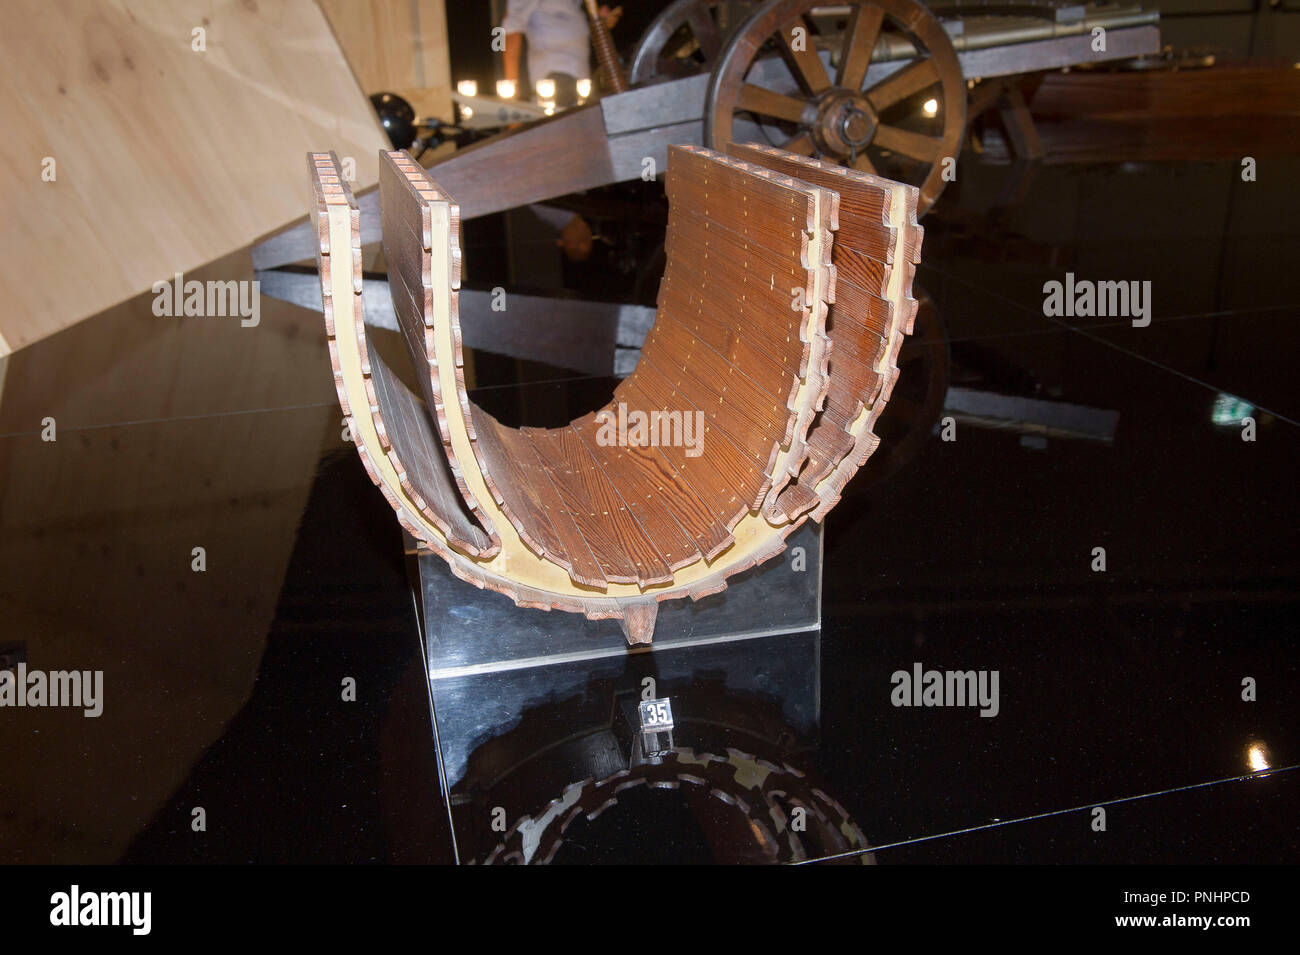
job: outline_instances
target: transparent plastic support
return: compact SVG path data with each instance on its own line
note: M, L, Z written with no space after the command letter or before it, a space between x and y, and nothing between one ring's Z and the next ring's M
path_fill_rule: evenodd
M617 620L589 620L577 613L519 608L503 595L477 588L456 578L437 554L418 553L418 593L430 680L575 660L622 656L630 652ZM727 589L696 601L686 599L661 602L651 650L759 637L818 628L820 624L822 571L822 527L810 520L788 537L786 550L776 557L729 580Z
M672 697L677 748L726 755L730 746L756 752L770 742L772 759L793 739L812 740L820 721L820 625L823 541L821 526L810 522L790 536L783 554L731 579L726 590L698 601L682 600L662 603L653 644L629 648L617 621L589 621L577 614L519 608L501 594L476 588L456 578L436 554L416 554L416 589L429 684L440 781L460 861L482 860L502 836L497 824L530 818L575 781L618 776L641 762L623 724L639 699Z

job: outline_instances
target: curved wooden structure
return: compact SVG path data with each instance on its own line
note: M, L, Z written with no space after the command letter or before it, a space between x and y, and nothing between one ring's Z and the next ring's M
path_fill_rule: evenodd
M786 537L806 518L821 519L877 444L871 428L893 388L899 346L916 313L910 287L921 241L915 188L765 147L736 144L726 156L692 145L671 148L666 184L671 212L657 318L637 367L606 408L557 429L507 428L469 401L464 382L457 301L460 273L459 208L405 152L382 153L380 182L384 243L394 304L421 390L413 394L369 345L362 318L359 211L332 154L311 154L325 319L339 398L366 467L408 531L444 558L459 578L506 594L522 606L580 612L591 618L619 618L630 642L649 642L660 600L717 593L731 576L781 552Z

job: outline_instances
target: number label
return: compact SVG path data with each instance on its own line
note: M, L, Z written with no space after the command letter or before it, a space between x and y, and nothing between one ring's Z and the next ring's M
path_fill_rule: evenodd
M670 699L663 699L640 701L639 706L642 733L659 733L673 729L673 719Z

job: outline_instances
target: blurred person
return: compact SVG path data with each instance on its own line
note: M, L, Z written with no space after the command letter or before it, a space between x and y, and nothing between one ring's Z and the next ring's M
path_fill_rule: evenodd
M517 96L524 90L520 68L523 48L526 42L528 77L534 88L538 79L551 79L555 85L554 101L558 110L578 105L577 81L590 77L590 27L583 0L509 0L502 23L505 32L504 79L514 82ZM556 244L567 259L576 262L586 261L592 253L593 235L589 223L574 213L534 206L532 211L560 234ZM598 14L608 29L613 29L622 14L621 6L614 9L601 5Z
M577 80L591 77L589 24L582 0L509 0L502 24L505 31L504 78L514 82L517 92L522 90L520 67L523 47L526 41L528 78L534 89L540 79L551 79L555 84L555 105L560 109L578 105ZM597 12L608 29L612 29L622 14L622 7L612 9L602 5Z

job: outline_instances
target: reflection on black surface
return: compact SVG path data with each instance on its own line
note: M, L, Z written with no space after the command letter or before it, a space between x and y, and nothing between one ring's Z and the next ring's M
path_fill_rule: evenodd
M729 864L793 862L858 851L852 862L873 862L866 836L808 768L808 756L815 751L817 633L755 639L634 656L619 663L556 663L524 673L509 672L435 681L440 739L472 729L449 714L463 695L520 700L524 707L509 718L509 728L490 737L471 754L463 778L452 779L453 820L462 861L527 864L690 860ZM673 746L668 752L647 757L639 747L634 708L647 679L659 698L671 696L674 717ZM580 693L556 700L556 690L589 667L593 677ZM801 727L791 726L791 714L804 714Z
M0 409L0 592L5 640L23 644L30 668L104 671L104 715L90 720L63 710L6 710L1 714L0 857L6 860L109 862L117 858L249 697L323 441L336 426L338 410L329 406L328 365L312 314L268 301L259 326L244 329L237 319L158 319L148 293L8 358ZM246 278L251 270L236 256L205 269L201 278ZM53 440L42 440L43 422L53 420Z

